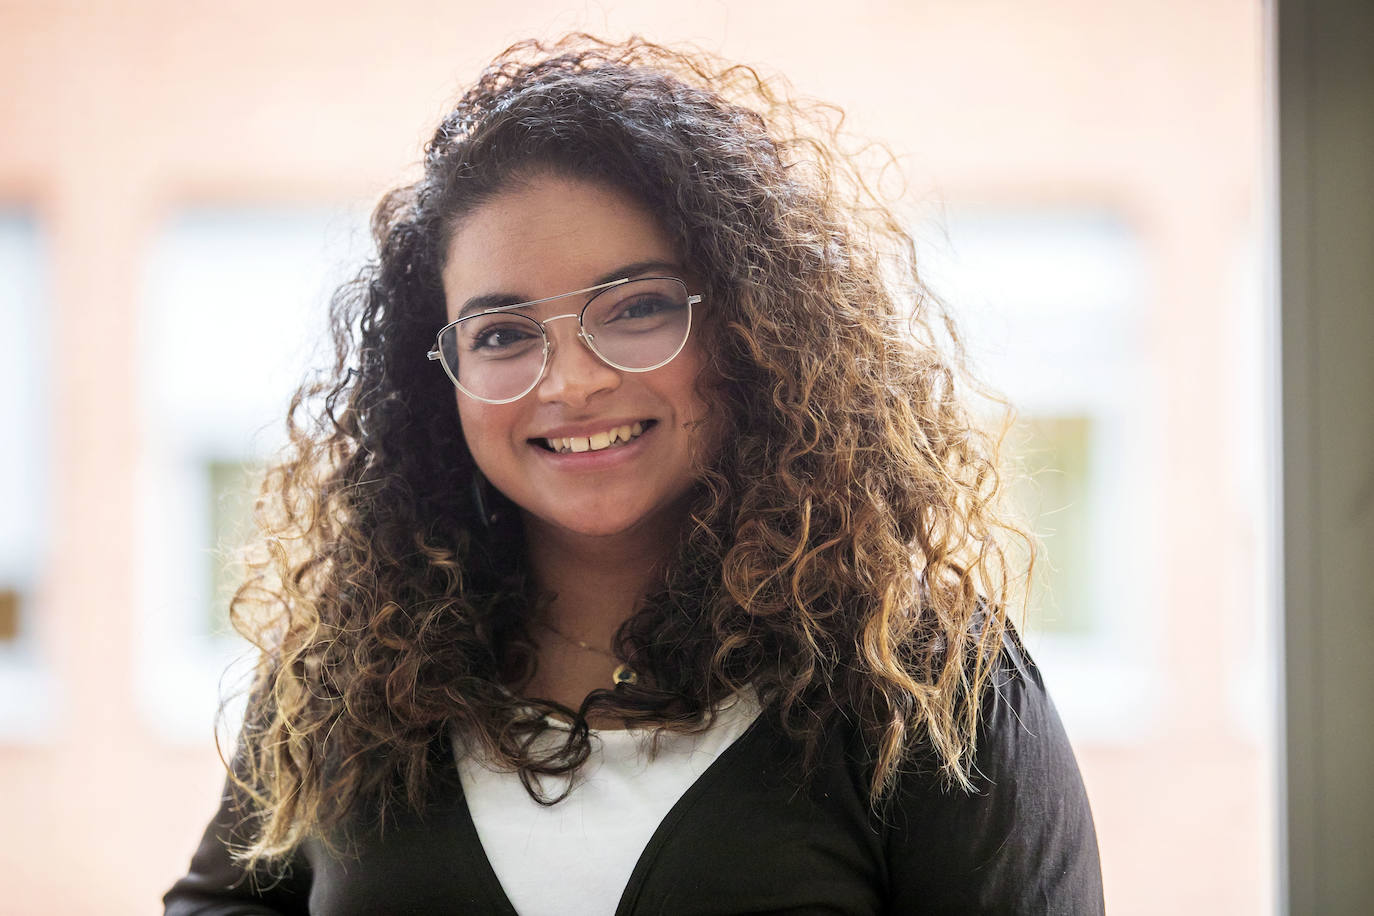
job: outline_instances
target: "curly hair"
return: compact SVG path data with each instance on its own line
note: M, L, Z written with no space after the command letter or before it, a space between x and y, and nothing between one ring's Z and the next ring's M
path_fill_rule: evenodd
M673 51L636 38L616 45L578 34L550 45L527 41L505 50L458 102L427 144L422 178L385 194L371 220L377 255L332 301L334 364L299 389L288 413L289 448L267 474L257 512L263 534L230 616L260 654L234 773L255 811L251 838L238 853L249 862L280 859L308 836L325 837L358 809L384 821L392 809L424 804L453 729L517 772L541 802L540 776L574 772L589 754L589 716L681 732L709 728L715 705L747 684L809 760L829 728L844 726L864 735L875 805L922 753L954 784L969 787L981 700L1022 572L1007 557L1008 538L1026 536L1001 510L1000 434L975 423L960 340L942 305L920 283L910 237L843 145L837 109L794 100L785 84L701 53ZM524 570L518 512L484 527L468 495L474 470L446 376L423 358L446 314L440 271L456 222L515 181L549 172L607 184L632 195L658 217L711 303L699 340L713 371L711 397L729 447L703 468L687 523L663 579L616 635L616 650L644 676L639 683L591 693L578 711L517 695L536 665L528 621L542 598ZM541 751L547 712L574 718L567 740Z

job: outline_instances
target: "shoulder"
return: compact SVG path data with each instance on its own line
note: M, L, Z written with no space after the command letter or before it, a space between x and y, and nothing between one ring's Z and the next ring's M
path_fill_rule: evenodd
M957 912L1040 913L1098 913L1103 907L1097 843L1090 808L1073 752L1040 673L1015 631L1008 627L982 700L971 791L946 786L932 768L914 766L901 782L884 816L884 831L895 898L921 899Z
M991 796L1006 792L1023 792L1031 786L1041 786L1047 792L1058 792L1066 796L1083 796L1083 789L1076 762L1067 736L1041 674L1015 630L1008 626L1003 635L1002 645L982 701L975 764L974 782L979 791Z
M305 914L308 910L312 877L309 863L303 855L295 855L289 861L247 870L231 853L231 849L244 848L251 839L252 804L235 779L231 777L226 781L217 813L204 832L187 874L176 882L163 897L166 916L189 916L193 914L235 914L260 913ZM234 769L240 770L237 757Z

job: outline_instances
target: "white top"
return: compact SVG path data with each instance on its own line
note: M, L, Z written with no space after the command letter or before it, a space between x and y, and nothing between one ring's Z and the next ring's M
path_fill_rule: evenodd
M690 786L746 730L760 712L757 698L741 694L721 709L713 727L701 735L662 734L653 750L650 732L641 730L592 730L590 756L573 777L573 789L565 799L552 806L539 805L528 795L516 773L498 771L453 739L463 790L483 849L509 900L521 916L613 914L640 856L661 821ZM567 784L567 778L545 778L545 791L556 796ZM540 746L547 746L561 739L552 734Z

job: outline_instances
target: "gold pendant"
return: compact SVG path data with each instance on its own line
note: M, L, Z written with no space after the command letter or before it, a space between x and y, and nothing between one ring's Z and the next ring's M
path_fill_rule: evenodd
M626 664L621 664L617 666L612 675L613 683L617 685L624 684L633 684L637 683L637 673Z

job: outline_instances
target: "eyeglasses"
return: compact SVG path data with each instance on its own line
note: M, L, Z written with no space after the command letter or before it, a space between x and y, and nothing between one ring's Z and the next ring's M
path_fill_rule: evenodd
M681 352L690 333L692 305L701 302L701 295L689 295L684 281L666 276L618 280L562 294L490 309L456 319L439 330L435 348L426 353L429 360L440 361L447 375L465 395L493 405L512 402L531 392L545 375L552 346L546 330L548 323L565 318L577 318L579 339L605 364L625 372L647 372L664 366ZM556 315L540 321L516 310L592 292L580 312Z

